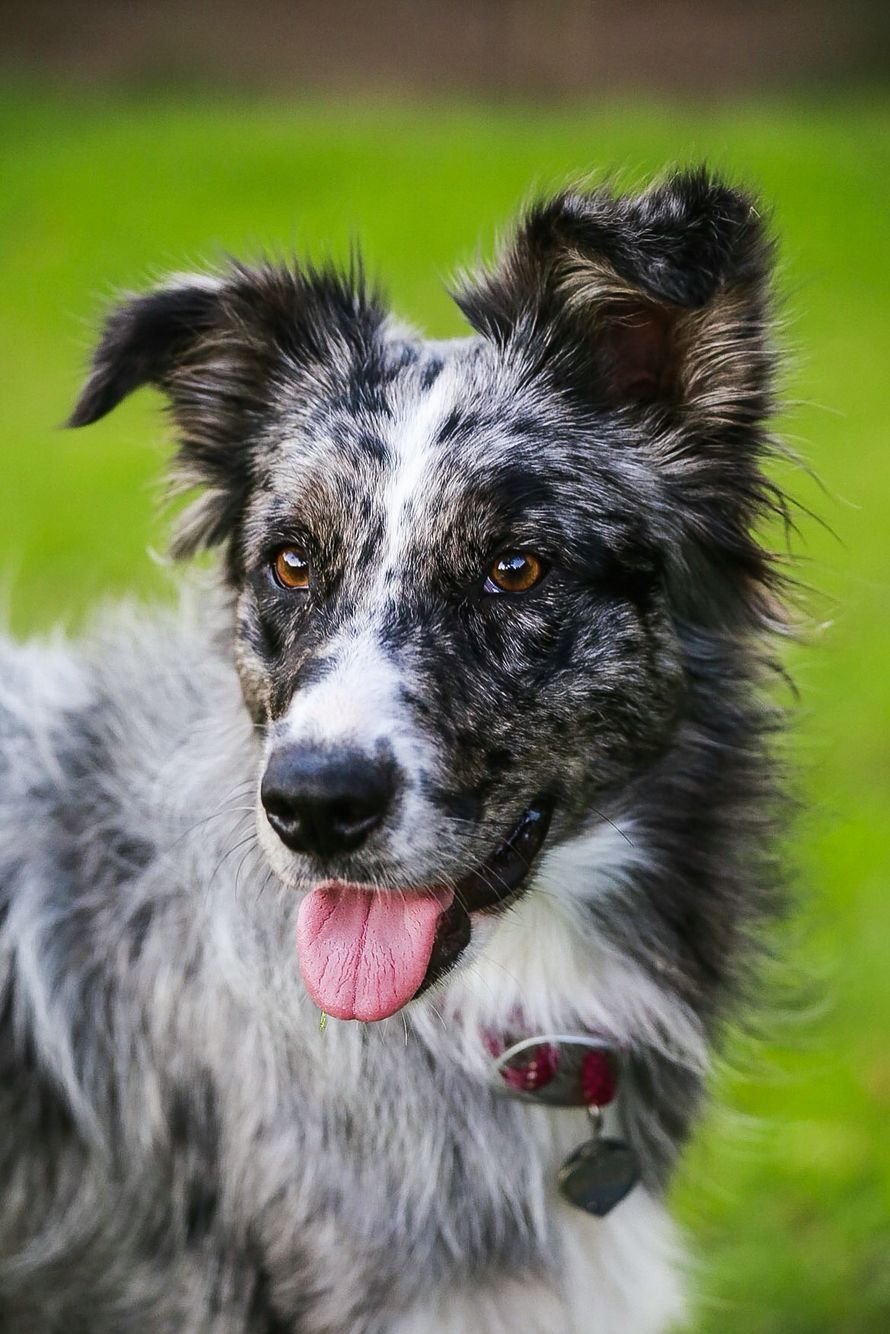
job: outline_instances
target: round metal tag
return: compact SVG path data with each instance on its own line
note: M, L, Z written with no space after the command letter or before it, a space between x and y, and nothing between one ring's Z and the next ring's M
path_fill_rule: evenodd
M593 1215L603 1217L627 1196L637 1182L639 1174L635 1154L624 1141L607 1137L596 1137L578 1147L565 1161L559 1171L557 1179L558 1188L567 1201Z

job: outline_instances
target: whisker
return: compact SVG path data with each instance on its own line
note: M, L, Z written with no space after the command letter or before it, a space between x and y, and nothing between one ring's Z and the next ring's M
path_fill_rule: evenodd
M635 846L633 839L613 820L598 808L591 806L590 808L598 817L604 821L618 833L631 847Z
M209 889L225 862L240 849L251 842L258 840L255 831L251 831L247 836L239 840L228 849L217 863L207 883L207 888Z
M239 892L239 880L241 873L248 858L258 850L258 839L254 833L252 846L249 844L239 863L235 874L234 883L235 894Z

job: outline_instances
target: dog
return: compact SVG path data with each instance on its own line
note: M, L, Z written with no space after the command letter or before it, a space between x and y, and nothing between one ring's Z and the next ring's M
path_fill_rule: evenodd
M88 426L143 384L164 393L177 441L173 490L191 493L175 524L174 555L217 549L218 575L195 574L174 609L106 612L82 640L0 649L0 1328L6 1331L191 1331L322 1334L657 1334L685 1318L685 1256L663 1195L701 1106L711 1052L755 975L759 939L782 899L776 840L783 783L773 741L783 718L769 691L783 619L781 570L756 534L785 502L765 473L774 403L773 242L754 199L702 169L687 169L635 194L572 188L529 206L493 265L463 278L454 295L469 332L453 341L426 341L393 318L356 258L344 269L270 260L184 276L122 301L110 314L70 425Z

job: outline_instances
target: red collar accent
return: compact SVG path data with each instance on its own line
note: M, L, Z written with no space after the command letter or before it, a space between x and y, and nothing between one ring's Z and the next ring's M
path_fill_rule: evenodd
M619 1063L617 1051L605 1040L593 1034L542 1034L519 1040L506 1040L487 1033L485 1039L486 1047L495 1060L495 1082L503 1091L525 1099L556 1106L603 1108L613 1101L617 1093L619 1077Z

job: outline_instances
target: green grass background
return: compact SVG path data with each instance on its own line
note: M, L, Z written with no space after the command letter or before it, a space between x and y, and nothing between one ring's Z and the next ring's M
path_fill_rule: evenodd
M96 597L130 589L167 596L169 578L147 554L165 541L155 504L164 455L156 399L142 392L90 432L62 433L100 310L112 292L228 252L252 254L264 246L343 255L356 235L404 314L442 336L461 327L442 285L456 264L485 251L527 192L588 168L617 168L632 183L669 163L705 159L763 192L782 238L782 283L793 355L788 374L789 406L782 427L822 481L784 467L780 477L833 531L803 514L796 547L821 628L814 644L790 654L801 691L794 745L805 805L793 846L801 905L794 927L781 933L779 979L760 1020L766 1043L739 1037L719 1078L720 1107L695 1145L676 1190L676 1204L702 1258L698 1330L724 1334L809 1334L890 1330L890 879L886 825L890 808L890 619L887 608L890 544L888 180L890 176L890 103L877 95L695 108L611 105L565 110L360 105L334 108L171 94L76 97L14 83L0 88L0 368L4 422L0 450L0 575L12 626L20 633L78 621Z

